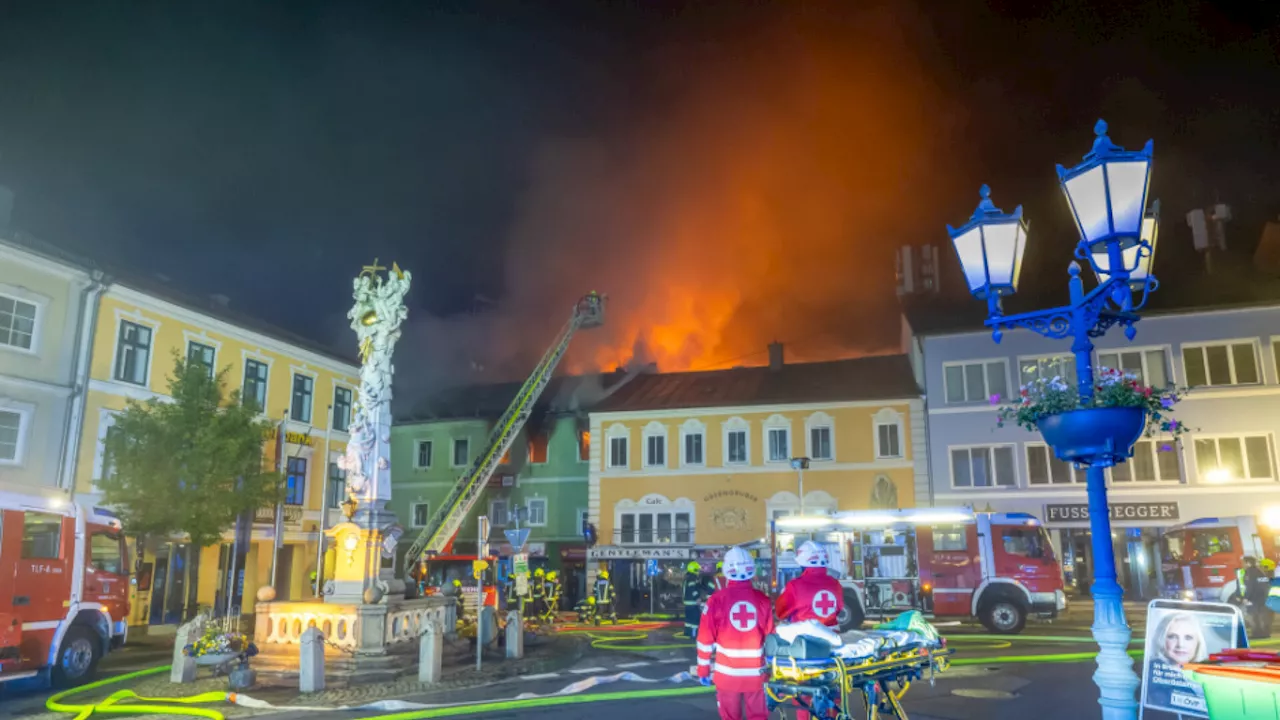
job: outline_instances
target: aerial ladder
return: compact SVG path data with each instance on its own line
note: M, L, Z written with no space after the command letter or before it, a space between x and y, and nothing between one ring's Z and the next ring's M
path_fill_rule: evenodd
M404 566L406 573L416 563L430 555L438 554L448 546L457 534L463 521L483 493L489 480L530 416L577 330L599 327L604 321L604 298L593 291L582 298L575 304L570 318L492 430L485 446L464 475L460 476L453 489L419 534L404 557Z

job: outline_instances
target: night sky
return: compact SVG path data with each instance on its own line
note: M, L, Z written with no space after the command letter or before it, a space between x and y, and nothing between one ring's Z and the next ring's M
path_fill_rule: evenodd
M344 326L351 276L376 255L416 273L404 351L420 358L420 381L465 378L467 366L517 375L563 321L573 297L592 288L611 295L611 328L579 350L578 369L646 355L671 369L760 363L767 340L785 340L801 359L881 350L894 339L892 248L903 243L946 242L943 223L962 224L986 181L1005 210L1021 202L1032 219L1031 271L1058 275L1074 240L1052 165L1076 163L1089 146L1093 121L1105 116L1117 143L1132 148L1156 139L1155 193L1164 203L1163 259L1173 272L1192 261L1184 213L1219 199L1234 206L1231 245L1251 249L1265 220L1280 212L1280 6L1273 2L991 2L457 2L0 3L0 182L17 192L14 225L68 248L171 278L172 284L196 295L217 293L281 326L331 342L352 340Z

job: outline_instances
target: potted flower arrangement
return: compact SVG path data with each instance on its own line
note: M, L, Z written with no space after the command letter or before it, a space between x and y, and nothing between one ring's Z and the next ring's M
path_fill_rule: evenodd
M244 634L237 631L225 629L214 623L207 626L201 637L184 648L185 654L194 658L197 664L221 668L237 661L244 666L249 658L257 654L257 649Z
M1135 376L1116 369L1100 368L1095 379L1092 399L1083 401L1076 385L1057 376L1034 380L1021 388L1017 402L999 407L997 424L1000 428L1010 421L1031 431L1039 431L1060 460L1107 468L1132 456L1132 447L1140 437L1161 434L1177 437L1188 431L1185 425L1171 416L1170 411L1183 395L1176 389L1158 389L1142 384ZM993 404L1000 404L999 397L992 397Z

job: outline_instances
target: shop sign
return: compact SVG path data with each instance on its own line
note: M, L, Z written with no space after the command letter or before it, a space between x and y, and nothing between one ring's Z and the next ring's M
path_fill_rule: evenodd
M1175 502L1153 502L1151 503L1113 503L1109 505L1110 517L1113 521L1118 520L1179 520L1179 504ZM1045 523L1069 522L1087 522L1090 518L1087 504L1058 504L1045 506Z
M693 558L693 549L686 547L658 547L598 546L588 549L587 554L588 559L593 561L616 560L645 560L649 559L668 560L687 560Z
M753 503L759 502L757 496L751 494L740 490L724 490L710 493L703 498L703 502L709 502L717 499L733 497L738 497L743 498Z
M579 546L574 547L562 547L559 552L560 560L567 562L578 562L585 561L587 557L587 552L585 547Z
M287 444L304 445L310 447L314 447L317 439L307 434L291 431L286 431L285 438ZM274 440L278 434L278 428L273 425L266 433L266 440Z

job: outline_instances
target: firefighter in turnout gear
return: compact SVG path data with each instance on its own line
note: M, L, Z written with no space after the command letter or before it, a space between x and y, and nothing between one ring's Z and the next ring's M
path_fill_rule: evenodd
M556 571L551 571L546 574L545 595L545 611L542 617L545 622L553 622L556 618L558 612L561 593L561 585Z
M593 596L595 600L596 610L600 619L607 618L616 624L617 618L614 590L607 570L600 570L595 584Z
M693 638L697 636L702 609L702 604L705 600L705 585L701 576L699 563L691 560L687 565L682 587L682 591L684 615L684 632L686 637Z
M538 568L533 572L529 587L530 596L526 608L525 617L537 618L541 616L545 609L545 572L542 568Z
M768 716L764 687L764 639L774 632L774 619L768 596L751 586L755 570L754 559L744 550L735 546L725 554L724 571L728 583L725 589L712 595L697 633L697 674L703 685L715 685L718 711L722 720L765 720Z

